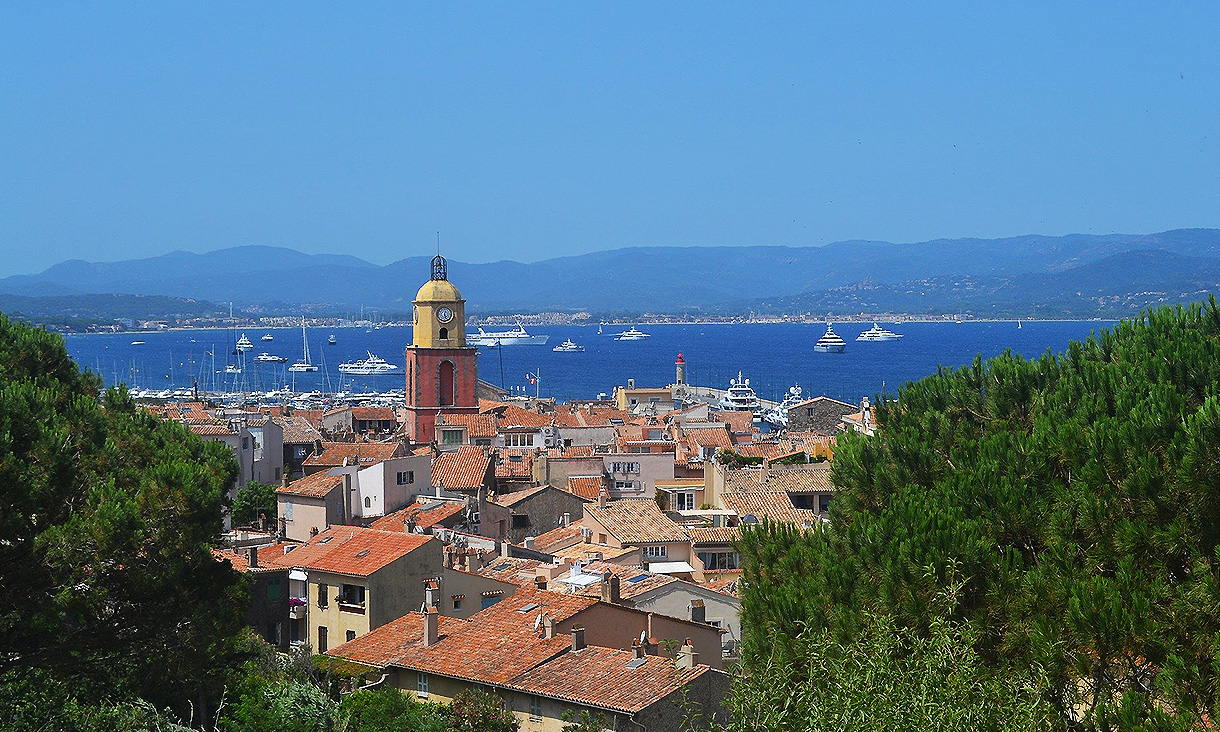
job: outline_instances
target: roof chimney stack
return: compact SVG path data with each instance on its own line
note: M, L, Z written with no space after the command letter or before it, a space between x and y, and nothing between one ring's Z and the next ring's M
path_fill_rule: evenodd
M582 627L574 627L571 632L572 634L572 651L578 651L582 650L586 647L585 634L585 629Z
M548 613L543 616L542 622L543 634L543 638L550 639L554 637L554 620Z
M631 650L633 660L643 659L645 655L645 651L643 646L638 639L633 641Z
M249 553L249 567L253 569L259 567L258 560L258 546L251 546Z
M698 653L694 649L692 642L690 638L686 638L685 643L681 648L675 660L678 668L689 669L693 669L697 664Z
M598 508L605 508L607 503L608 493L604 487L599 490L598 497Z
M571 520L571 515L568 511L562 514L561 521L561 526L566 527L570 526Z
M437 608L433 606L426 606L424 614L423 641L425 646L431 646L436 644L439 639L439 620Z
M701 623L706 623L706 608L703 599L692 599L689 606L690 614L690 621Z
M602 574L601 593L601 598L603 602L618 604L621 600L620 579L609 570L607 570Z

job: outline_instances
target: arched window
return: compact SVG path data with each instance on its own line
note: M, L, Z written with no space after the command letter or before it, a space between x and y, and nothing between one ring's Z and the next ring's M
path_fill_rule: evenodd
M439 329L439 340L447 340L449 336L448 335L448 330L445 326Z
M439 366L438 382L439 390L439 406L450 406L454 404L454 365L452 361L445 360Z
M365 508L371 508L371 498L369 497L365 497L364 500L364 504Z

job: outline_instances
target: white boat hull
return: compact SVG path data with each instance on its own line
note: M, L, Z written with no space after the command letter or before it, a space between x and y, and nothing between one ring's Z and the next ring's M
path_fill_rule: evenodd
M468 336L467 341L469 345L482 346L487 347L521 345L545 345L550 337L546 335L535 335L522 337Z

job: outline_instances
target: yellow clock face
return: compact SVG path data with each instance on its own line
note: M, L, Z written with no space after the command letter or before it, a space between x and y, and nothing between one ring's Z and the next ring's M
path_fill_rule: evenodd
M441 307L436 314L438 320L443 323L447 323L451 321L453 317L453 314L450 308L446 307Z

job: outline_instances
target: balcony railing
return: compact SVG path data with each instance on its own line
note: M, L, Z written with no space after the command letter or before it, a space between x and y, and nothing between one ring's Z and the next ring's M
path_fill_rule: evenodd
M365 614L365 607L364 603L358 603L348 602L342 599L338 600L338 606L340 611L356 614Z

